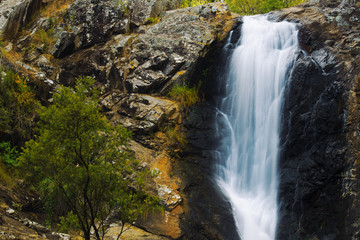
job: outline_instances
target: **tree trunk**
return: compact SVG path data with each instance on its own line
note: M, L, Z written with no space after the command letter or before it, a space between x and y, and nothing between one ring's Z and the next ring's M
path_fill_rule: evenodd
M83 231L84 235L84 240L90 240L90 231Z

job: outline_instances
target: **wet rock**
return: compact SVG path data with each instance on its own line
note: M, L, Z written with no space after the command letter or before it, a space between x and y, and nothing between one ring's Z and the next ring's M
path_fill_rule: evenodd
M183 153L181 160L177 161L174 167L174 173L181 176L181 182L180 189L186 197L187 202L181 226L186 235L186 239L220 239L224 240L231 239L235 240L239 239L234 220L230 204L215 181L213 176L216 165L215 150L219 140L216 136L215 123L215 111L209 104L200 104L194 107L187 118L183 122L185 129L185 133L188 144Z
M359 165L357 160L359 141L357 135L358 123L357 96L358 82L360 70L359 59L360 48L355 39L359 37L359 25L352 21L353 17L359 15L359 10L348 1L320 1L320 4L308 3L300 7L303 11L288 9L280 11L280 17L299 22L301 26L299 32L300 44L302 52L295 62L293 71L286 90L282 124L281 144L279 197L281 204L279 225L277 235L277 239L303 239L309 237L316 239L355 239L359 238L360 228L356 223L360 217L359 207L360 203L354 196L360 193L357 177L360 175L358 171Z

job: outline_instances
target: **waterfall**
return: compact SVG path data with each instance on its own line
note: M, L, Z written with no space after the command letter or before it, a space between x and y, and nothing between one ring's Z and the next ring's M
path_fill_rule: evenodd
M275 240L278 209L277 196L278 180L277 165L279 154L279 135L281 115L282 99L287 79L290 74L298 47L297 32L295 24L287 22L269 22L265 16L252 16L244 17L241 32L241 38L235 43L231 43L231 35L223 51L228 52L232 49L227 68L220 80L220 88L224 88L224 95L217 107L217 131L221 138L219 145L218 163L216 176L218 183L231 203L238 232L242 240Z

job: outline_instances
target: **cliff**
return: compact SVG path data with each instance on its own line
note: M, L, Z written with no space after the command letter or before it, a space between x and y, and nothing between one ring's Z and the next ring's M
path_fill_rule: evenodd
M91 0L34 1L21 1L9 8L11 1L2 0L0 4L0 19L6 19L0 29L3 35L0 63L17 71L27 77L44 104L48 104L57 85L73 85L76 78L80 75L93 76L102 92L101 100L105 116L116 124L120 124L133 131L134 137L130 147L143 166L159 171L159 175L153 180L153 187L161 200L165 211L149 213L134 224L158 236L136 231L128 239L238 239L230 206L212 178L215 164L213 155L219 139L215 139L214 117L216 113L212 107L217 86L219 67L227 58L220 53L224 42L231 30L241 23L241 18L230 12L225 4L217 3L178 10L179 1L148 0L131 1ZM287 87L283 112L280 169L280 192L279 199L281 203L278 239L357 239L360 229L359 194L359 136L360 32L359 4L352 2L322 1L303 4L299 6L271 13L270 17L277 21L284 20L297 22L299 29L300 51ZM190 106L170 98L168 92L180 82L198 88L201 100ZM9 202L0 212L5 220L1 224L8 229L15 229L11 234L19 238L12 215L6 212ZM41 231L31 227L24 232L30 232L40 239ZM241 31L234 31L232 41L241 36ZM19 201L22 205L28 205L29 200Z
M301 51L295 63L291 78L287 88L283 112L281 155L280 164L281 177L280 186L281 217L279 222L278 239L359 239L359 202L358 198L359 188L359 171L358 158L359 154L358 123L359 110L357 97L360 68L359 4L354 2L327 2L306 3L294 8L286 9L275 13L281 20L296 21L299 25L299 36Z
M150 239L230 239L236 239L236 234L229 204L211 180L212 168L206 155L209 148L205 141L211 138L211 124L212 111L206 104L199 101L197 107L185 108L183 104L170 99L167 94L175 85L185 83L191 87L196 87L205 79L209 61L216 55L228 34L237 24L236 16L229 11L226 4L218 3L182 9L178 9L180 1L155 1L69 0L60 1L43 1L37 10L33 12L31 21L21 21L16 24L22 27L20 31L14 28L11 34L3 30L4 40L2 44L1 64L17 71L29 79L29 84L36 89L37 95L46 106L51 100L51 93L56 90L57 85L73 86L76 78L80 76L93 76L102 92L101 99L104 114L115 124L120 124L131 130L134 134L130 147L143 166L160 172L153 180L152 187L159 197L165 210L161 212L152 212L139 219L135 225L162 237L148 234ZM25 10L17 5L12 8L11 16L20 12L30 12L30 5L26 5ZM136 239L136 231L127 231L122 238ZM14 223L9 220L3 224L9 229L14 228ZM15 23L12 18L8 17L4 25L9 26ZM21 237L15 230L7 234ZM8 1L2 1L3 7L11 3ZM11 218L6 212L5 208L3 214ZM115 226L110 232L115 232ZM144 233L142 239L147 239Z

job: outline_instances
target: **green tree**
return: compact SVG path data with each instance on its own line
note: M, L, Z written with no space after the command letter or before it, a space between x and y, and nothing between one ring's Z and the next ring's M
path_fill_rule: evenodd
M26 175L26 179L42 190L45 198L55 192L63 198L68 207L67 221L74 222L74 218L78 223L71 225L78 226L83 233L86 240L90 240L90 233L93 228L96 239L103 239L107 228L107 219L110 213L117 209L121 223L134 221L138 215L143 213L145 209L155 203L156 199L149 196L143 191L144 180L147 175L146 171L140 171L130 153L126 148L126 144L132 134L124 128L119 126L113 126L106 118L101 115L97 91L93 88L94 80L89 77L78 78L75 90L68 87L60 87L53 97L53 104L48 107L42 107L39 112L40 120L38 127L38 136L26 143L24 150L19 159L21 168ZM62 223L67 222L66 218L61 218Z

